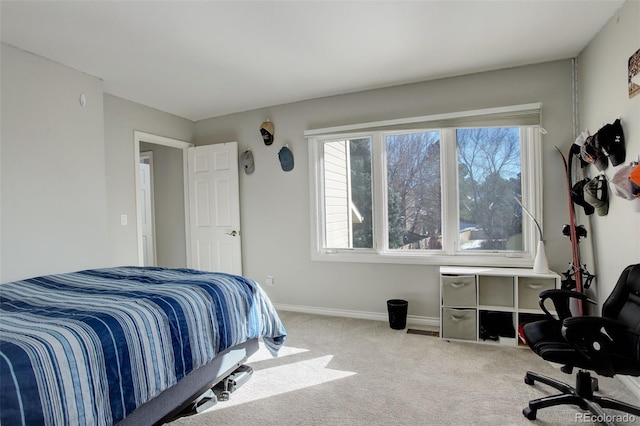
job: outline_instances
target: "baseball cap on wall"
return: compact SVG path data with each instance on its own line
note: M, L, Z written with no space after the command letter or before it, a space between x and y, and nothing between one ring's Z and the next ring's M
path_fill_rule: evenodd
M630 164L629 165L625 165L618 169L614 175L611 179L609 183L612 191L615 196L628 200L634 200L636 197L633 195L631 187L631 182L629 178L630 172L634 169L634 165Z
M636 164L630 172L629 177L631 193L636 197L640 197L640 165Z
M584 200L593 206L599 216L604 216L608 214L608 209L609 205L608 200L608 188L605 175L601 174L587 182L584 187Z
M241 154L240 159L240 163L244 170L247 175L251 174L255 171L255 167L254 158L251 150L247 149Z
M626 155L624 135L622 127L619 119L616 119L614 123L603 126L596 134L596 144L609 159L612 165L616 166L624 163Z
M283 146L278 153L279 160L281 164L282 171L291 171L294 167L294 159L293 155L291 151L287 146Z
M608 164L607 158L598 144L598 139L594 136L589 136L581 147L580 154L581 158L585 161L589 163L594 164L599 171L602 171L607 168Z
M586 202L584 196L584 187L589 180L588 178L584 178L584 179L575 183L571 190L571 196L573 203L582 206L586 215L590 215L594 213L595 209L592 205Z
M580 161L581 168L585 167L589 164L581 156L581 149L585 141L589 136L588 132L581 132L576 139L570 150L571 154L575 155Z
M274 139L274 126L272 122L268 120L264 122L263 122L260 127L260 132L263 138L265 145L270 145L273 143Z

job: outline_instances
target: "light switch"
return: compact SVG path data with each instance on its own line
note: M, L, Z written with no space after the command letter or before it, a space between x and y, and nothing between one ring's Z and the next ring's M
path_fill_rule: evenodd
M126 214L122 214L121 217L121 225L124 226L128 224L128 216Z

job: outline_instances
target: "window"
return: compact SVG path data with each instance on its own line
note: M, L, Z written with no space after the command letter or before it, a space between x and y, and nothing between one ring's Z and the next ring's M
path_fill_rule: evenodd
M426 131L385 135L386 175L388 241L388 249L441 249L442 216L440 164L440 131Z
M324 204L324 213L323 217L325 234L324 247L329 248L373 248L372 206L371 153L371 138L360 138L360 139L328 141L322 144L323 156L322 155L324 177L323 182Z
M536 240L535 225L523 216L516 197L541 220L540 104L365 124L305 132L310 142L312 209L312 256L317 260L367 261L526 266L531 266Z
M477 128L473 129L456 129L458 176L457 184L459 216L459 250L482 250L522 252L522 228L523 224L519 206L514 198L522 198L520 132L520 128Z

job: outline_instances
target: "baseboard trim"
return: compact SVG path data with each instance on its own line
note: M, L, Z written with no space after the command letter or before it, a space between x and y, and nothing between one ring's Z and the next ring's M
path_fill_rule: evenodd
M359 311L346 310L308 306L274 303L275 308L278 310L303 313L320 315L352 318L382 321L388 321L388 314L386 313ZM439 327L440 323L439 318L425 317L421 316L409 315L407 317L407 323L410 324L426 326Z
M620 375L622 376L616 376L636 397L640 399L640 380L637 379L629 376L624 376Z

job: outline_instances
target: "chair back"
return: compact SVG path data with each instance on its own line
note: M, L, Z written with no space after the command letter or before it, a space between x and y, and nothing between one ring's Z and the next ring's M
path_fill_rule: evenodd
M602 316L605 317L615 319L624 323L632 330L640 333L640 264L627 266L621 274L612 292L603 304L602 311Z
M609 350L607 363L597 363L603 369L595 369L598 374L610 376L610 373L623 374L634 376L640 376L640 264L627 266L621 274L614 288L602 307L602 316L624 323L631 332L624 332L615 328L611 328L608 335L612 344Z

